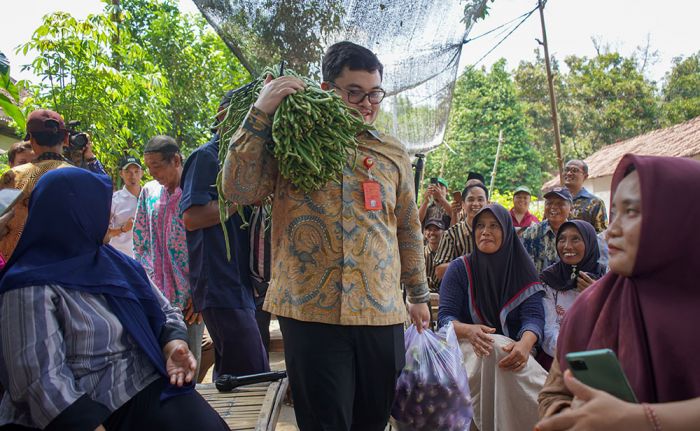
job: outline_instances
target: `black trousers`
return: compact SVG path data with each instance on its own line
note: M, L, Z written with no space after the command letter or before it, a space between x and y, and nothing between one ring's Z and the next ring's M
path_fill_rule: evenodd
M160 395L165 385L165 379L159 379L142 390L125 404L111 414L103 424L108 431L132 431L136 430L163 431L191 431L195 430L228 431L229 427L210 405L195 391L173 397L161 402ZM16 425L7 425L0 428L4 431L35 431L35 429Z
M140 392L126 404L113 413L104 424L107 431L148 430L174 430L191 431L196 429L218 431L224 431L230 429L214 409L195 391L173 397L161 402L160 396L165 384L165 380L159 379Z
M278 317L285 344L285 358L294 404L296 420L301 431L383 431L388 421L393 400L396 380L405 362L403 325L377 326L345 326L306 322L282 317Z
M262 308L264 301L264 297L255 298L256 309L255 312L255 319L257 323L261 337L263 345L269 356L270 340L270 329L269 329L271 318L271 314L268 312L263 310Z
M238 376L269 371L269 363L267 353L263 345L255 316L255 310L243 309L207 308L202 311L203 318L213 342L215 350L215 361L213 373L214 380L222 374L230 374Z

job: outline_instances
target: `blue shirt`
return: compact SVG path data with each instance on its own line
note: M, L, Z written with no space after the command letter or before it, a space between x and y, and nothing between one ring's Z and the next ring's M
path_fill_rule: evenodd
M469 279L465 266L462 259L456 259L450 263L441 284L440 289L438 320L440 326L444 326L449 322L455 320L462 323L474 324L469 308L469 296L470 292ZM506 322L508 332L512 338L519 341L525 331L531 331L537 336L538 342L542 342L545 323L545 316L543 302L544 292L539 291L527 298L507 315Z
M242 221L239 215L235 214L226 221L231 253L231 262L227 258L226 247L222 226L218 224L207 228L186 232L186 236L189 255L190 282L193 301L196 310L200 311L209 308L255 309L251 285L249 263L250 250L249 241L249 230L241 229ZM210 141L193 152L185 163L181 181L182 195L180 206L181 214L192 206L208 204L211 200L218 201L216 178L219 170L218 151L218 135L214 135Z

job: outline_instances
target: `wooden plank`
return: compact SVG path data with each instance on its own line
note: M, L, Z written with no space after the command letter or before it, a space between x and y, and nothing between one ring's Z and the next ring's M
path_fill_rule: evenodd
M279 417L283 400L286 395L287 390L288 386L288 382L287 377L277 382L278 384L271 405L272 406L267 425L267 428L264 428L263 431L274 431L276 427Z
M231 392L223 393L218 391L213 383L197 385L196 389L205 399L220 415L231 429L237 431L251 430L262 431L273 431L278 419L282 401L286 392L288 384L287 379L274 382L268 382L238 387Z

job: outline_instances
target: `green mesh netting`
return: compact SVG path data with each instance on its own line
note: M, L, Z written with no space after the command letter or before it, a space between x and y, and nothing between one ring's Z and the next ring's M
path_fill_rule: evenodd
M286 66L298 72L320 78L320 61L325 48L338 41L347 40L367 47L375 52L385 66L383 86L388 94L382 105L382 112L377 121L377 128L399 138L411 154L428 151L440 145L446 128L462 45L476 17L480 16L487 0L193 0L205 17L253 76L258 76L265 67L276 65L284 60Z

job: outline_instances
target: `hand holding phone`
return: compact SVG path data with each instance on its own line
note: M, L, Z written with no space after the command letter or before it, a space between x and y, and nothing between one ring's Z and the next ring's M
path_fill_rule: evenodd
M588 273L581 271L578 273L577 284L577 290L580 292L591 286L596 280L589 275Z
M616 397L628 402L637 403L637 399L614 352L609 349L594 350L568 353L565 358L572 372L576 378L585 384L592 387L606 392Z
M20 200L23 194L23 191L19 189L9 188L0 189L0 216L4 215L11 210L14 205Z

